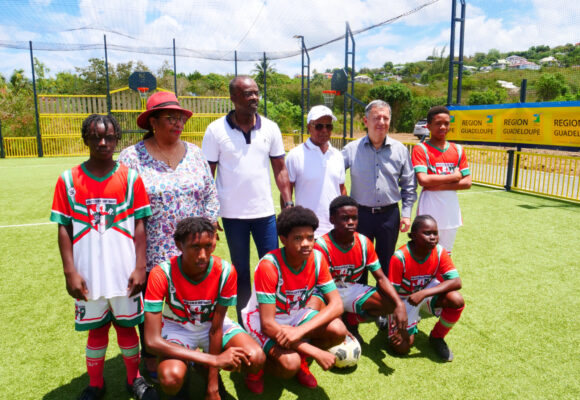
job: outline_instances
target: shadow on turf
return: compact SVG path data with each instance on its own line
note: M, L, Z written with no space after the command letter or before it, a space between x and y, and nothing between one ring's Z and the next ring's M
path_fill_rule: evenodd
M418 332L415 336L415 341L409 355L399 355L392 351L386 343L388 342L388 334L386 330L377 331L377 335L373 337L367 346L372 350L368 351L361 344L362 350L362 354L372 359L379 367L379 371L388 375L394 372L394 370L383 363L378 364L377 360L381 361L384 358L383 351L392 357L399 358L427 358L436 363L446 363L446 361L441 360L430 346L428 335L421 331ZM370 356L378 351L379 354L376 359ZM387 368L388 372L386 373L382 371L383 368Z

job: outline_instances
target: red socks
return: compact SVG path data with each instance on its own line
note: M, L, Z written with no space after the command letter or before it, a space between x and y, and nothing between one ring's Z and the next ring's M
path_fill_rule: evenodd
M101 388L104 384L103 375L105 356L108 344L108 334L111 323L109 322L103 326L89 331L86 352L86 360L87 370L89 377L89 386L97 387Z
M139 339L137 335L135 327L122 327L115 324L114 326L117 333L117 339L127 371L127 381L129 385L132 385L135 379L140 376L139 371L140 354L139 351Z
M105 360L105 356L108 344L108 335L111 324L111 321L103 326L95 329L89 330L86 352L86 360L87 370L89 377L89 386L98 387L102 387L104 383L103 374ZM114 324L117 334L117 339L127 371L127 382L131 385L136 378L140 376L139 371L140 354L139 353L139 339L134 327L127 328Z
M444 338L451 329L459 319L464 308L462 307L457 309L451 308L443 308L439 321L436 324L431 332L431 336L438 338Z

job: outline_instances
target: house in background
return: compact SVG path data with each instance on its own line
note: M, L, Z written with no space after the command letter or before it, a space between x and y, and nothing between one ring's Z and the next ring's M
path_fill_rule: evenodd
M367 75L359 75L354 78L355 83L373 84L373 80Z
M539 63L543 66L556 66L560 67L561 66L559 62L555 57L551 56L547 57L546 57L539 60Z

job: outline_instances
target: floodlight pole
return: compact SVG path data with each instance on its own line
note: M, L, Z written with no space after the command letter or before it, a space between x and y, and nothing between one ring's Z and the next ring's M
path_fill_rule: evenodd
M31 60L32 75L33 85L33 92L35 108L36 129L37 151L39 157L43 157L43 151L42 140L40 130L39 118L38 103L36 88L34 61L32 43L33 42L29 41L30 54Z
M310 109L310 59L309 54L304 41L304 36L300 35L295 35L294 38L301 39L301 117L301 143L302 141L302 136L305 132L304 116L306 111ZM306 89L304 84L305 78L307 82ZM307 60L307 64L305 64L305 55ZM305 102L305 90L306 92L306 105ZM306 70L306 76L305 73L305 68Z
M176 63L176 53L175 38L173 38L173 53L174 73L174 91L177 98L178 96L177 80Z
M263 55L263 76L264 82L263 80L264 94L264 116L267 117L267 67L266 60L267 60L266 56L266 52L264 52Z
M454 72L454 66L458 65L457 99L455 104L460 104L461 100L461 92L463 69L463 58L464 36L465 14L466 5L465 4L465 0L460 0L461 4L461 17L456 19L456 4L457 0L452 0L451 27L449 64L448 87L447 105L451 105L452 101ZM455 26L456 22L460 22L460 31L459 56L457 61L454 60L455 42Z
M111 104L110 87L109 78L108 63L107 44L106 39L106 35L104 35L104 42L105 64L106 80L107 102L107 113L111 115Z
M235 50L234 53L234 69L235 77L239 76L238 75L237 62L237 50Z
M353 132L354 104L353 100L354 96L354 85L355 63L355 41L348 22L346 22L345 45L345 71L347 75L348 83L350 83L350 97L346 92L344 97L343 116L343 146L346 142L347 118L347 114L350 110L350 138L353 138ZM350 79L348 79L348 58L351 54L351 66ZM352 42L352 50L349 52L349 38ZM350 107L347 107L347 101L350 100Z

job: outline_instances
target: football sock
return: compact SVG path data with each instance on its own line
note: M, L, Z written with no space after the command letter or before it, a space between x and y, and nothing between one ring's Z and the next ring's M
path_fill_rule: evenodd
M356 313L345 312L345 319L347 323L348 324L352 326L353 325L357 325L361 322L365 322L365 318L361 316L360 316Z
M140 354L139 353L139 340L135 327L124 327L114 324L117 334L117 340L127 371L127 381L129 385L132 385L135 379L140 376L139 371Z
M453 308L443 308L439 321L436 324L431 332L431 336L438 338L444 338L451 329L459 319L462 312L465 306L457 309Z
M89 330L86 351L86 358L87 372L89 376L89 386L102 388L104 383L103 376L105 357L108 344L108 334L111 324L109 321L108 323L98 328Z

